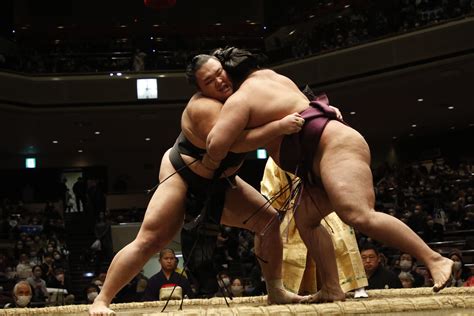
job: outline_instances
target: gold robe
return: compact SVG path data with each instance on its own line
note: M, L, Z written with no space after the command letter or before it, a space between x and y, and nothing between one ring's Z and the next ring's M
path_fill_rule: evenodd
M280 228L283 241L283 281L286 288L298 294L301 287L312 293L316 293L316 268L313 260L308 260L309 264L307 267L307 249L300 237L293 218L293 211L288 211L282 221ZM341 287L344 292L367 286L367 280L362 261L360 255L353 228L347 225L333 212L326 216L321 223L327 229L331 236L334 244L339 277ZM288 184L288 179L294 180L298 178L290 173L286 173L275 164L273 160L269 158L266 165L263 178L261 182L261 193L269 199L277 195L280 190ZM290 197L290 191L289 189L271 203L279 211ZM305 269L309 269L306 274L310 276L311 280L305 280L304 283L312 285L309 287L302 284ZM290 209L295 201L291 201ZM332 229L328 228L328 224Z

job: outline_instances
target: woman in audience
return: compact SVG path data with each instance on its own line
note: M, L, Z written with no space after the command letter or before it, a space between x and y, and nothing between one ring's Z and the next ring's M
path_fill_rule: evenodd
M471 273L470 269L465 266L461 252L459 250L455 249L455 250L451 251L448 257L452 260L454 261L453 270L453 277L451 286L457 287L461 287L465 285L463 284L468 280L471 275Z
M30 285L33 291L32 294L32 302L39 303L35 306L44 306L44 304L47 300L49 296L46 283L44 279L42 279L42 270L41 266L37 265L32 268L33 276L28 278L27 281Z

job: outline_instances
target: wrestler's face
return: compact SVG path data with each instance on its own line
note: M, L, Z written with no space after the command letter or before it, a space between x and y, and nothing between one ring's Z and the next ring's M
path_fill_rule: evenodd
M198 86L202 94L205 96L216 99L223 102L233 93L233 85L226 72L223 68L221 64L216 58L211 58L205 63L197 70L195 75Z

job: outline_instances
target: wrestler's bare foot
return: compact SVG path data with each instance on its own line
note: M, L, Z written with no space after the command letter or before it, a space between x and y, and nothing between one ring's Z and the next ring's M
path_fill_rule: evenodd
M112 310L108 308L108 304L96 298L93 304L90 306L89 311L89 315L94 316L100 316L111 315L115 315L115 312Z
M427 265L432 277L434 283L433 290L434 292L438 292L445 287L451 278L453 265L453 261L448 258L444 257L440 255L439 257L435 259L428 265Z
M316 293L316 294L309 296L309 297L302 300L301 303L310 304L321 303L325 303L339 301L344 301L346 297L345 293L340 290L336 289L331 291L332 290L321 289L321 290Z
M274 289L271 294L270 292L268 295L268 303L269 305L278 304L296 304L301 302L305 297L296 294L289 291L285 289Z

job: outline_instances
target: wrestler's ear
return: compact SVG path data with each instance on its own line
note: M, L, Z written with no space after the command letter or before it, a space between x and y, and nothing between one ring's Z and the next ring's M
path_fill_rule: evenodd
M316 97L315 93L313 91L309 86L310 85L306 85L304 89L303 88L302 92L310 101L315 99Z

